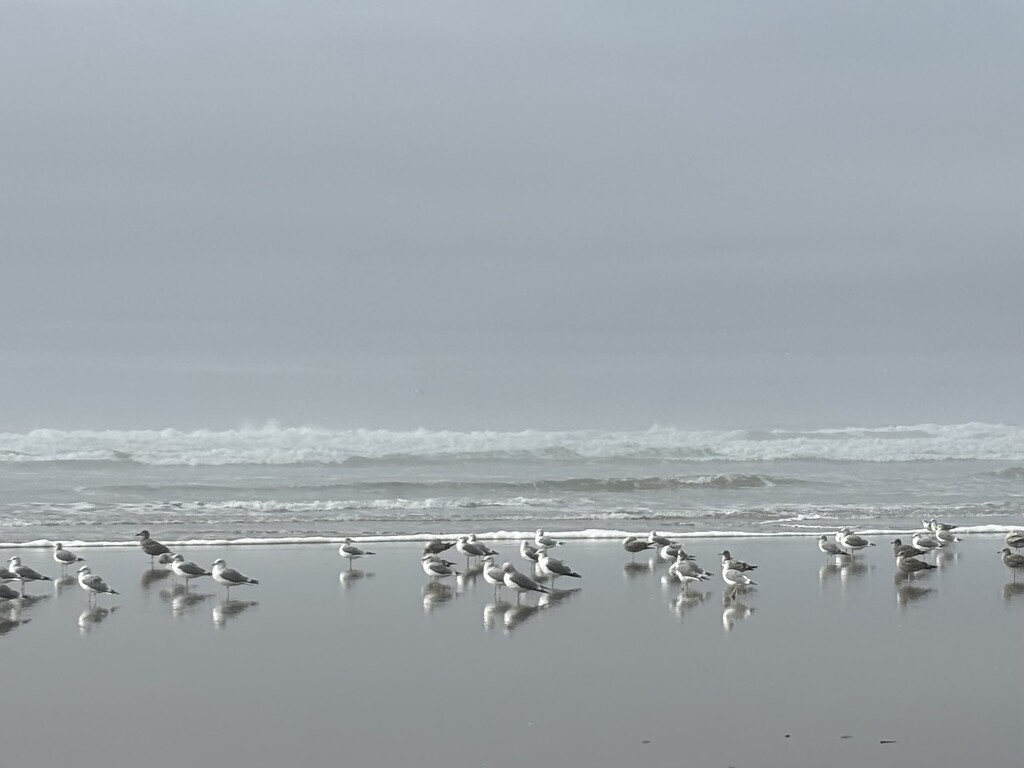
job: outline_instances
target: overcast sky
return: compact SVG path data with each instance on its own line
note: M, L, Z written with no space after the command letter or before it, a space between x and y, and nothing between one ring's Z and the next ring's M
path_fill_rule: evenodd
M828 426L1024 420L1024 7L1018 1L684 2L347 2L22 0L0 6L0 432L37 428L235 427L266 422L337 427L465 429Z

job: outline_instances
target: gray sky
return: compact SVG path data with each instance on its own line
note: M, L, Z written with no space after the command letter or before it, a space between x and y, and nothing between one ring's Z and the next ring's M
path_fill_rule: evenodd
M793 426L1024 420L1024 210L1024 7L1018 2L567 2L82 2L37 0L0 4L0 431L36 428L233 427L267 421L340 427L490 429Z

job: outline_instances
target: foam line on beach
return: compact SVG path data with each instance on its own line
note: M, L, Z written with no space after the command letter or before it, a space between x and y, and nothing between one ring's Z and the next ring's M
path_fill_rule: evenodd
M358 542L424 542L436 537L451 538L461 531L439 531L427 533L290 537L256 537L162 540L168 547L257 546L308 545L338 545L348 538ZM821 527L810 530L769 532L762 531L734 530L681 531L658 530L661 535L677 539L754 538L765 539L809 538L834 533L835 527ZM645 537L649 530L596 529L569 531L545 529L547 533L566 541L590 541L617 540L630 536ZM138 546L137 540L112 541L88 541L65 538L60 540L68 548L134 548ZM994 525L962 526L955 529L958 535L1003 535L1011 531L1024 529L1022 526ZM499 531L475 532L477 539L495 541L518 541L533 538L536 531ZM857 533L866 536L909 536L920 528L856 528ZM52 548L56 540L38 539L24 542L0 542L0 549L29 549Z

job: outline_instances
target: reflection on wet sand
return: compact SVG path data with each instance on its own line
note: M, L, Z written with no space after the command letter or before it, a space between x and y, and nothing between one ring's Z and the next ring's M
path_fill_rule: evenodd
M896 592L897 604L901 607L906 607L913 603L917 602L938 591L931 587L920 587L912 583L902 580L898 583Z
M503 617L504 613L514 605L504 600L497 599L491 603L489 603L484 607L483 618L483 623L485 630L491 630L497 625L498 619Z
M68 587L77 586L77 578L73 576L64 576L53 581L54 589L58 596L64 592Z
M150 589L152 585L166 579L172 575L172 571L161 569L149 569L143 572L141 579L141 585L144 590Z
M483 565L477 565L462 572L457 574L455 578L456 588L459 594L464 593L468 588L472 587L481 576L483 571Z
M452 600L457 595L452 586L439 581L431 581L424 585L421 591L422 595L422 603L424 612L428 613L437 607Z
M723 599L723 605L722 622L724 630L728 632L732 631L736 623L750 616L755 609L739 601L738 597L730 600Z
M1008 602L1017 597L1024 594L1024 583L1019 583L1015 581L1011 581L1004 584L1002 592L1003 599Z
M374 576L374 572L368 572L358 569L346 570L339 572L339 581L344 587L349 588L353 586L361 580L367 578Z
M182 585L176 584L169 590L161 590L159 594L161 599L170 603L171 611L174 616L180 616L204 601L214 596L213 595L189 591Z
M713 594L711 591L698 592L694 591L688 592L681 590L678 594L669 604L670 610L681 617L692 608L703 602Z
M937 552L935 560L935 565L940 569L946 568L955 565L959 557L959 553L954 549L947 547Z
M630 562L623 565L623 574L628 577L635 577L644 574L648 574L654 571L654 560L649 560L641 562Z
M539 613L543 608L538 605L520 604L511 606L503 613L503 623L506 631L510 632L520 626L531 618Z
M0 616L0 636L3 636L11 632L21 626L30 622L31 618L25 619L10 618L5 616Z
M118 610L119 606L102 607L98 606L85 610L78 616L78 625L80 632L84 634L90 631L96 626L101 623Z
M212 617L214 625L219 628L224 628L227 622L235 618L249 609L258 605L258 601L230 600L224 600L212 608Z

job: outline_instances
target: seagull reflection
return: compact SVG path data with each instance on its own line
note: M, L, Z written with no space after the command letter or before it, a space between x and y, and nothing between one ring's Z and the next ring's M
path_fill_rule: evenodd
M848 558L840 567L840 581L845 584L850 580L862 576L868 572L869 566L865 563L856 559Z
M200 603L212 597L212 594L206 594L189 591L182 585L176 585L170 590L161 590L159 594L162 600L170 603L172 615L180 616Z
M77 584L77 577L73 576L64 576L53 581L54 590L58 596L68 587Z
M903 580L899 580L896 592L897 605L904 608L912 603L917 602L936 592L935 588L929 587L920 587L915 584Z
M723 627L726 632L731 632L736 623L750 616L755 609L735 599L727 600L723 597L723 607L722 621Z
M457 593L462 594L470 587L481 577L483 570L483 565L475 565L465 571L457 574L455 580Z
M940 569L955 565L959 557L959 553L954 549L950 548L946 548L938 551L935 558L935 565Z
M218 628L224 628L229 619L232 619L241 614L250 608L258 605L258 601L232 600L225 600L215 605L212 611L212 617L214 625Z
M106 607L96 606L92 608L84 610L78 617L78 626L81 633L85 634L92 630L95 626L101 623L117 610L120 606L112 606Z
M512 605L503 613L503 621L506 631L510 632L520 626L543 609L539 605L535 606L527 604L520 604L518 605Z
M436 607L452 600L456 594L455 590L449 585L439 581L430 581L422 587L422 601L424 612L428 613Z
M690 592L680 591L676 597L670 601L669 605L672 612L682 617L688 610L701 603L713 594L711 591L697 592Z
M654 571L654 560L651 559L643 562L631 562L624 564L623 571L624 575L628 577L634 577Z
M541 594L538 600L538 607L543 608L550 608L555 606L581 591L582 587L575 587L566 589L555 589L547 593Z
M819 569L819 582L822 587L829 581L838 576L840 579L843 566L840 562L833 561L821 566Z
M30 622L32 619L18 619L14 618L0 617L0 636L6 635L21 626Z
M345 588L350 588L362 579L374 576L374 572L368 572L358 569L346 570L339 572L339 581Z
M150 589L152 585L171 576L172 571L164 569L150 569L143 572L141 579L141 584L144 590Z
M497 624L499 618L503 618L504 613L514 605L504 600L497 600L484 606L483 621L484 630L493 630Z
M1013 581L1005 583L1002 590L1003 599L1008 602L1024 593L1024 583L1020 583Z

